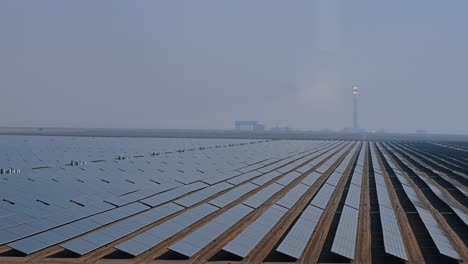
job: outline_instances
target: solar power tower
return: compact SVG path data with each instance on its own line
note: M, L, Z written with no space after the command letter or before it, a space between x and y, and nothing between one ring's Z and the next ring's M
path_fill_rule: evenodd
M358 86L354 86L353 89L353 128L354 130L358 130L359 129L358 122L358 114L359 92L359 88Z

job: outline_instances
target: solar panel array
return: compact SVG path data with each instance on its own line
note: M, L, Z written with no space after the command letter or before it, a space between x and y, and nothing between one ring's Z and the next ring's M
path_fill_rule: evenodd
M366 142L287 140L274 141L262 140L182 139L141 139L49 137L0 137L3 150L0 154L0 168L16 168L17 174L0 174L0 262L17 262L34 260L60 262L60 257L73 258L72 262L94 262L103 257L120 259L129 263L142 262L157 258L207 262L211 259L230 260L262 258L268 262L282 254L302 263L317 262L321 255L340 256L359 262L359 222L362 211L363 179L374 176L384 249L387 254L407 261L413 253L404 243L406 234L401 231L401 220L394 210L402 201L391 198L394 186L386 173L394 173L404 192L414 206L424 226L438 250L437 254L466 262L466 255L454 241L465 240L467 235L458 233L456 240L441 219L434 216L434 211L420 195L418 187L394 162L386 147L396 148L414 158L411 162L420 162L425 170L431 170L462 194L455 195L443 189L447 186L418 171L414 175L428 186L431 192L450 208L460 223L467 224L467 210L460 195L466 194L466 189L459 177L465 177L462 164L467 164L468 160L430 153L424 163L415 153L416 147L402 146L392 142L375 144ZM320 243L312 245L311 241L320 237L316 231L323 226L330 226L330 245L326 247ZM413 166L406 158L395 151L394 156L409 167ZM447 175L436 170L453 169L457 175ZM380 157L390 166L386 171L380 166ZM366 163L368 148L373 168ZM306 250L320 248L318 255ZM434 147L451 150L442 143ZM329 224L335 216L337 220L334 225ZM385 150L378 156L377 149ZM437 166L427 161L442 164ZM343 262L343 258L332 261Z
M426 205L422 202L411 184L406 180L401 181L404 177L402 173L393 163L391 159L389 159L387 154L387 162L388 162L400 181L406 194L415 207L425 226L433 240L436 246L440 253L449 257L456 259L461 259L459 255L450 241L443 230L443 229L430 212ZM417 176L422 178L420 175ZM435 193L437 194L437 190Z
M436 186L431 180L423 176L418 172L414 172L418 177L427 184L427 185L437 197L450 207L457 216L468 226L468 215L463 212L464 209L454 203L441 189L441 187ZM384 154L394 172L401 183L407 186L411 186L411 185L402 174L400 170L396 167L387 154ZM412 166L398 154L394 154L407 166Z
M327 180L325 184L323 184L318 192L304 211L300 216L290 231L285 237L276 250L293 258L299 259L307 245L311 235L315 229L323 213L327 206L334 191L335 191L336 186L328 183L337 184L344 172L357 148L356 144L349 153L334 170ZM347 149L342 149L316 170L319 173L328 171L338 160L344 153ZM337 179L332 175L339 175L338 179Z

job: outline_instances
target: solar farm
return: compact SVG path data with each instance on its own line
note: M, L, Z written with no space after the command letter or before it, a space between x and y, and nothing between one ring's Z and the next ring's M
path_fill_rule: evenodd
M468 180L468 142L401 141L288 140L123 138L20 136L0 136L0 263L406 263L468 263Z

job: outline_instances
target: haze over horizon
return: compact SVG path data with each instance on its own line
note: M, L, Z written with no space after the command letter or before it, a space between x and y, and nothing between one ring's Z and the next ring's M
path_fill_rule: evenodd
M360 127L371 130L384 129L391 132L413 132L420 128L435 133L468 133L467 113L468 53L468 1L458 0L447 2L433 0L397 1L370 0L342 1L333 0L299 1L260 0L256 1L104 1L0 1L0 86L2 97L0 105L0 126L114 128L163 128L232 129L234 120L258 120L270 127L277 125L309 130L338 129L352 126L352 88L355 84L360 86Z

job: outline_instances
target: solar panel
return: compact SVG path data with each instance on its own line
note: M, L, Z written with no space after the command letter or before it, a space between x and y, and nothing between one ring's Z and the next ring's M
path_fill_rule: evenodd
M326 172L330 167L333 164L328 163L328 161L325 163L324 163L319 167L315 169L315 172L322 174Z
M244 258L250 253L253 249L269 232L280 219L286 213L287 209L284 208L277 205L273 205L260 216L255 222L250 225L245 229L225 246L224 245L223 250Z
M183 184L174 181L170 181L158 185L154 187L149 190L148 189L144 190L140 190L130 195L126 195L118 196L117 197L113 196L110 198L106 198L105 201L115 205L120 206L140 200L172 189L182 186Z
M241 175L237 176L228 180L227 182L234 185L238 185L255 177L261 175L261 173L259 172L254 171Z
M235 177L239 175L239 173L230 172L230 173L219 175L212 177L206 178L202 180L201 181L210 185L216 184L220 182L222 182Z
M253 183L259 186L260 186L277 177L281 175L282 174L276 171L272 171L272 172L267 173L251 181Z
M432 191L438 197L450 207L454 212L465 224L466 225L468 225L468 215L466 214L455 205L441 190L428 179L418 173L416 173L417 176L425 182ZM419 207L423 207L425 206L421 206Z
M408 260L403 242L401 235L401 231L398 224L396 217L393 210L384 206L380 206L379 209L384 241L385 252L405 260Z
M365 150L367 145L365 142L362 147L359 154L355 169L351 180L351 184L355 185L360 187L362 183L363 168L364 162Z
M374 176L376 185L381 186L386 186L385 180L382 174L379 174L375 173Z
M391 200L390 199L386 183L382 174L379 168L380 164L378 162L375 152L371 152L371 157L374 169L374 176L375 178L377 195L379 206L380 217L384 241L385 252L392 255L405 260L408 260L405 249L397 219L394 212Z
M289 173L282 177L278 180L275 182L284 186L285 186L289 184L300 176L301 176L301 174L295 171L293 171Z
M397 177L401 184L408 186L412 186L411 185L405 177L400 173L396 173L396 177Z
M225 182L222 182L215 185L210 186L195 192L189 195L179 199L174 202L185 207L189 207L206 199L218 193L228 189L234 186L230 184Z
M156 195L145 199L141 201L143 203L152 207L154 207L167 202L175 199L189 193L197 190L202 189L210 185L201 182L197 182L189 184L188 184Z
M313 205L319 208L324 209L325 209L332 195L335 190L335 187L331 185L328 184L324 184L316 195L313 199L311 203L311 205Z
M264 167L256 170L259 172L264 173L266 173L272 171L290 162L290 160L281 160L277 162Z
M384 206L385 206L388 208L393 208L392 205L388 192L387 187L385 186L380 185L376 185L377 196L379 205Z
M257 208L279 191L284 188L284 186L274 183L273 183L257 192L248 199L242 203L244 204L254 208Z
M414 191L413 187L405 185L402 185L404 190L408 197L414 205L419 207L426 208L426 207L419 198L415 191Z
M262 167L264 167L264 165L259 163L253 165L249 165L249 166L239 169L240 172L244 173L252 171Z
M429 211L425 209L415 206L415 207L419 214L423 222L435 244L439 252L444 255L456 259L461 260L459 255L450 241L442 230L442 229Z
M233 202L244 195L258 187L257 185L250 183L246 183L244 184L239 186L225 193L210 201L208 202L211 204L221 208Z
M168 248L186 256L191 257L205 247L211 242L235 224L253 210L253 209L244 205L240 204L235 206L219 216L214 219L210 222L179 241L173 245Z
M351 184L355 185L360 187L362 184L362 174L354 172L353 176L351 180Z
M314 171L315 172L313 172L302 180L301 183L302 183L308 186L312 186L316 181L322 174Z
M295 169L298 165L299 164L292 163L290 164L289 164L280 168L276 169L278 171L282 173L286 173L287 172Z
M141 204L136 203L121 207L96 215L68 224L69 225L80 231L75 233L71 236L62 235L59 229L54 229L28 237L22 239L8 244L8 246L24 253L29 254L72 238L78 235L83 234L99 227L104 224L119 220L132 214L140 212L148 208ZM104 223L99 223L102 215L110 216L110 220ZM43 239L46 238L54 238L52 239Z
M128 218L115 224L99 230L61 245L62 247L78 254L83 255L97 249L123 237L163 218L183 209L184 208L173 203L169 203L152 209L140 214Z
M269 165L279 160L275 158L272 158L268 159L259 163L263 164L265 167L265 165Z
M307 164L297 169L295 170L300 173L304 173L313 168L313 165L309 164Z
M276 251L280 252L289 256L299 259L303 252L323 213L323 210L314 206L309 205L301 215L292 228L281 242Z
M354 208L359 210L360 202L360 200L361 188L357 186L351 184L349 187L347 195L345 202L345 205L347 205Z
M459 209L455 207L451 207L452 209L455 213L465 224L466 225L468 225L468 215L464 213L464 212Z
M42 249L48 247L48 244L42 241L32 238L28 239L23 239L9 244L7 245L11 248L16 249L26 254L30 254Z
M39 219L28 223L27 225L30 227L32 227L33 230L45 230L50 229L57 226L57 222L54 222L49 219L45 218L42 219Z
M132 139L114 139L105 144L99 143L108 139L93 139L97 147L85 145L80 137L73 143L57 138L60 144L43 141L53 145L66 146L68 150L58 155L53 148L48 147L38 151L35 145L25 144L27 151L18 155L11 155L10 149L6 148L8 153L0 154L0 161L22 169L20 174L0 174L0 245L30 254L57 244L80 255L84 255L125 237L140 229L151 225L151 230L117 246L121 249L139 254L161 244L182 230L192 232L169 248L189 257L211 244L250 212L263 205L283 188L320 163L319 171L331 171L330 166L338 165L314 198L312 203L325 209L336 186L339 182L359 144L333 141L275 141L268 144L242 145L237 144L244 141L202 140L193 142L177 141L181 151L176 153L173 143L149 146L153 139L141 139L141 144ZM380 167L378 152L371 152L383 231L385 251L400 258L405 253L397 216L394 212L390 192L393 185L388 185ZM346 238L337 239L341 234L355 236L353 211L359 214L360 194L366 149L363 143L353 173L332 249L336 253L350 258L354 254L353 243ZM416 187L392 161L392 156L382 153L402 185L405 193L418 210L419 215L441 254L455 258L459 257L450 237L419 198L420 194ZM322 209L308 204L304 213L300 216L275 249L296 258L300 258L323 213ZM233 208L245 208L243 212L228 214L229 210L194 230L189 230L192 225L214 210L233 203L238 203L241 197L254 192L282 173L286 173L259 196L253 196ZM285 210L291 208L323 174L314 171L277 201L275 206ZM238 245L240 253L251 254L251 249L268 236L275 224L270 223L280 216L264 216L262 221L250 224L260 226L262 232L247 234ZM423 180L436 196L446 203L466 225L468 218L458 203L454 204L443 188L424 175L415 174ZM466 193L458 182L429 166L422 164L459 190ZM208 201L206 211L192 211L192 206L225 191L223 195ZM70 159L89 162L78 166L64 166ZM263 225L266 221L272 227L264 236ZM227 142L235 142L237 147L224 148ZM11 145L10 140L1 140L3 147ZM30 169L41 165L51 166L46 169ZM170 216L183 210L187 210L175 218ZM211 146L198 152L198 146ZM91 159L101 159L106 161L93 163ZM342 156L353 145L349 155ZM412 149L402 145L402 151ZM147 155L158 150L158 155ZM310 215L309 210L315 210L316 214ZM338 148L343 148L330 157ZM414 165L403 160L403 164ZM115 160L116 155L123 159Z
M354 260L356 245L357 229L358 223L359 211L354 208L348 206L344 206L333 242L331 251L335 253L346 257Z
M343 174L336 171L332 173L329 177L326 182L327 183L333 186L337 186L339 181L341 178Z
M283 197L275 204L277 204L284 207L289 209L294 206L294 205L302 196L302 195L306 193L309 188L309 187L303 184L299 184L294 187Z
M191 209L159 225L148 230L143 233L125 241L115 246L115 248L134 256L137 256L164 241L208 215L219 209L216 207L208 204L204 204Z

